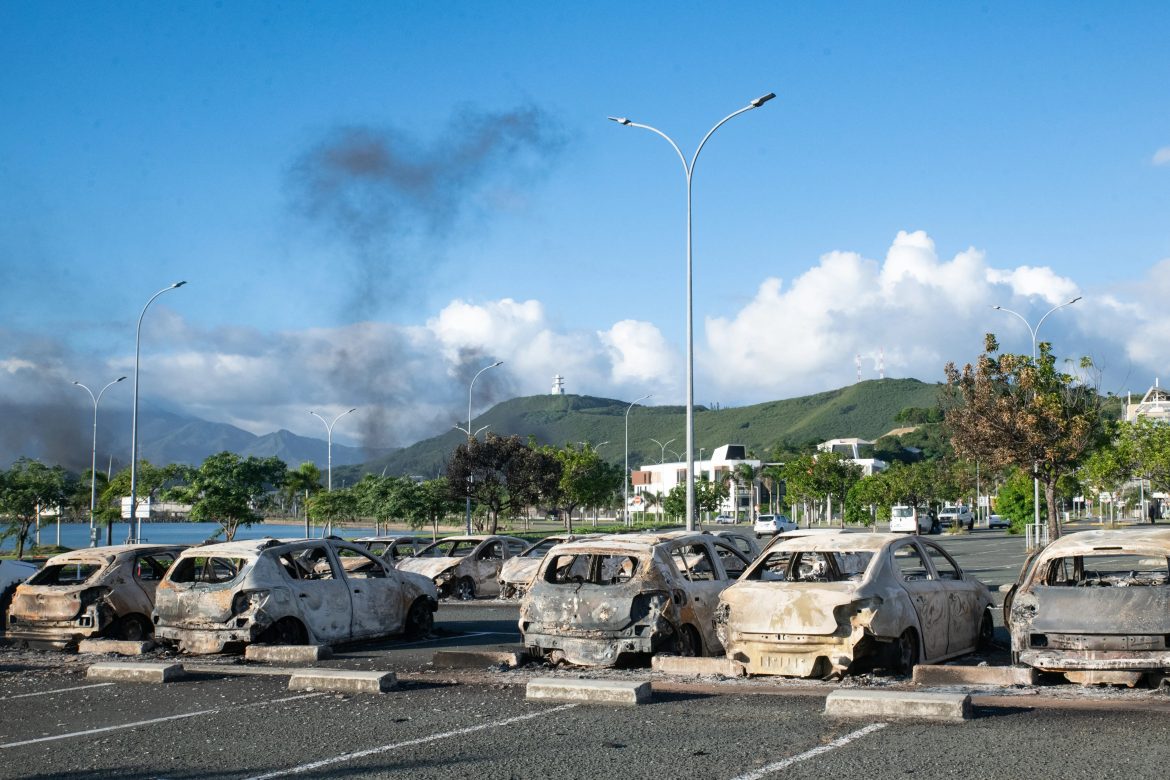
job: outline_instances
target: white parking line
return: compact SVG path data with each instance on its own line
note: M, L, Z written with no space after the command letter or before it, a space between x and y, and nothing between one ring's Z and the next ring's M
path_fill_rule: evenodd
M460 634L455 636L435 637L430 639L396 644L395 647L402 647L442 641L447 641L460 640L468 638L494 635L511 636L513 637L518 636L518 632L494 632L487 631L464 634Z
M463 728L345 754L289 768L247 778L247 780L261 780L314 771L327 766L382 753L419 745L489 729L502 727L577 707L577 704L567 704L498 721Z
M4 744L0 744L0 749L8 749L33 744L61 740L159 723L212 714L227 710L240 709L264 705L268 705L325 695L324 693L316 692L272 700L268 700L230 707L223 707L163 717L63 734L43 737Z
M4 697L0 697L0 701L5 701L9 700L68 692L110 686L116 684L112 682L102 683L71 687L30 693L20 694Z
M792 765L844 746L869 734L884 728L888 724L882 723L875 723L845 735L831 742L809 750L805 752L764 766L757 770L737 776L734 780L759 780L767 775L783 770Z

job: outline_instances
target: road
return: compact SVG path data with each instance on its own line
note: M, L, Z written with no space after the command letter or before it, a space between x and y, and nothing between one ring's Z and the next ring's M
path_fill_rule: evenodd
M0 649L0 778L257 778L261 777L566 778L803 778L1013 778L1055 774L1062 778L1161 777L1170 755L1170 696L1156 691L1084 690L1064 684L1018 691L977 708L976 719L957 725L840 722L823 717L823 697L838 684L770 681L665 680L655 675L655 700L639 708L527 703L522 684L535 675L579 673L539 669L450 671L431 665L435 649L517 647L516 605L497 602L443 605L437 616L436 635L425 641L388 641L344 647L325 665L397 671L402 682L397 690L381 696L289 692L284 676L245 674L237 658L214 659L211 673L162 686L95 683L83 677L89 658ZM933 537L992 586L1011 581L1023 558L1022 539L979 530L969 535ZM844 684L906 686L906 682L861 679ZM648 670L606 673L630 679L650 679Z

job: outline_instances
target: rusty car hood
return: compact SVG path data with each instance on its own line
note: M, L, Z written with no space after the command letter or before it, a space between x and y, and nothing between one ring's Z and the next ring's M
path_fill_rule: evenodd
M542 557L534 556L532 557L514 557L505 561L501 569L499 577L502 581L510 583L520 583L527 584L531 582L535 576L543 559Z
M721 602L729 605L738 631L749 633L770 633L828 635L838 631L838 622L834 612L836 607L846 605L860 598L857 584L844 582L828 583L812 583L741 581L721 593Z
M397 568L403 571L420 574L433 579L447 570L453 568L463 561L466 557L455 557L425 558L414 557L404 559L398 563Z

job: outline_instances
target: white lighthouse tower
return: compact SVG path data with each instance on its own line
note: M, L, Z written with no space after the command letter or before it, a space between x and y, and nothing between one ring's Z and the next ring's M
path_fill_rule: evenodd
M559 375L554 375L552 388L551 389L550 394L555 395L565 395L564 386L564 376L557 374Z

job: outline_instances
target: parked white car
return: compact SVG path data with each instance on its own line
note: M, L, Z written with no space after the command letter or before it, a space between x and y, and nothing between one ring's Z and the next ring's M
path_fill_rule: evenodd
M772 536L776 534L794 530L798 527L796 523L786 516L781 514L762 514L758 516L754 525L754 531L757 538L761 538L765 536Z
M960 505L954 506L946 506L941 509L938 514L939 523L944 526L948 525L967 528L967 530L972 530L974 526L974 514L968 506Z
M918 534L939 533L941 529L936 516L925 508L906 505L894 505L891 509L891 516L889 524L889 531L893 533L907 533Z

